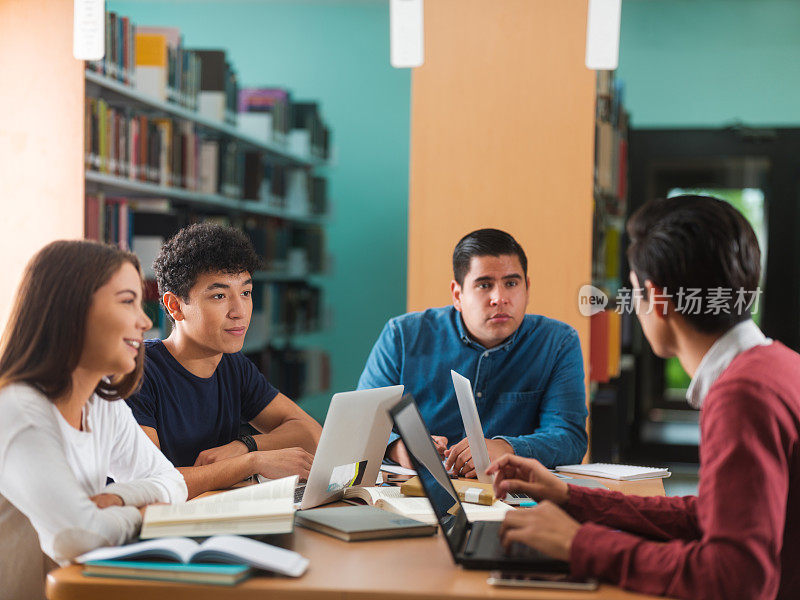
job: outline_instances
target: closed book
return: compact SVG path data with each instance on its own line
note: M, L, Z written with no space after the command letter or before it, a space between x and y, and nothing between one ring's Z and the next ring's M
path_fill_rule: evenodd
M135 41L137 51L135 56L136 74L136 88L143 93L163 101L167 101L167 70L168 64L167 57L168 41L166 36L162 34L156 34L144 33L145 28L139 27L136 32Z
M347 541L355 541L388 538L413 537L432 535L436 532L436 525L428 524L370 506L347 506L345 507L331 507L300 511L296 512L296 521L298 525Z
M88 576L151 580L177 582L220 585L234 585L250 576L251 568L246 565L214 564L188 564L145 561L98 560L85 562L83 575Z

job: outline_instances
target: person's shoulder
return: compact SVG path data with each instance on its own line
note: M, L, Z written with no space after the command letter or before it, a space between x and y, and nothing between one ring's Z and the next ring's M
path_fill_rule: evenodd
M424 326L431 326L435 327L448 326L454 323L456 309L451 306L444 307L428 308L427 310L410 312L391 318L388 323L404 330L414 330Z
M0 423L37 423L52 416L52 402L41 392L32 386L24 383L16 383L5 386L0 392Z
M171 356L168 356L168 352L161 339L148 339L144 341L144 349L145 353L142 386L133 396L140 397L142 391L146 391L160 379L165 376L168 369Z
M710 388L707 403L716 397L747 396L748 401L763 405L776 401L786 404L792 411L800 415L800 355L779 342L774 341L769 344L756 346L738 354Z
M95 425L107 430L110 423L118 424L126 422L129 414L132 414L127 402L121 399L113 400L107 400L94 393L87 403L91 415Z
M233 378L241 379L246 378L255 373L261 373L256 364L241 351L232 353L224 353L219 363L215 372L218 378L225 380Z
M547 337L559 340L565 340L573 336L577 338L577 331L567 323L541 315L535 314L525 314L521 328L523 334L538 338Z
M162 340L157 338L150 339L144 340L144 344L145 356L148 358L161 358L165 352L167 352L166 348Z

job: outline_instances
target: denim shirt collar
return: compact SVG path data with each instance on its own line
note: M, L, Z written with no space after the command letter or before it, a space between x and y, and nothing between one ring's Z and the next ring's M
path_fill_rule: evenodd
M486 348L478 342L471 338L465 326L460 312L453 307L454 318L458 335L461 341L465 344L481 352L487 352L491 353L502 349L509 350L512 348L518 336L519 330L523 327L524 322L503 342L499 345L492 348Z

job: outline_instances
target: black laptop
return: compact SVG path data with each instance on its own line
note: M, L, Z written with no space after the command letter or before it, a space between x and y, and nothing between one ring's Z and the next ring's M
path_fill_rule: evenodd
M468 521L462 505L434 446L426 426L412 397L407 395L389 411L438 520L455 562L468 569L481 569L524 570L552 572L569 572L568 563L547 556L522 544L514 544L507 553L500 543L499 532L501 523L496 521L479 521L472 524Z

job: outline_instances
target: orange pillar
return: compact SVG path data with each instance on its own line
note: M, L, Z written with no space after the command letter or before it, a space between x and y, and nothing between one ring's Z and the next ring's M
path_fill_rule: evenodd
M425 64L413 72L412 85L408 287L408 310L450 304L451 252L459 237L480 227L495 227L508 231L521 243L528 257L532 290L529 311L564 321L578 329L585 359L588 355L589 321L578 312L577 295L581 285L591 282L591 254L593 193L595 77L584 65L587 6L586 1L542 0L430 0L425 3Z
M0 176L0 276L5 290L0 296L0 331L4 327L23 268L30 257L45 244L56 239L83 237L84 189L83 154L84 63L72 57L73 2L69 0L2 0L0 4ZM42 293L59 293L47 287L47 282L42 282Z

